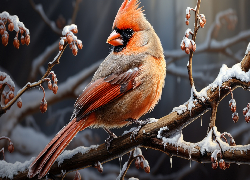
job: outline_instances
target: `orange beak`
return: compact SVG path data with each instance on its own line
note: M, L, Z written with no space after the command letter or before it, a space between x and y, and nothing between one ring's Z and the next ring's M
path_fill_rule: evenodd
M107 40L107 44L108 43L114 46L118 46L123 45L123 41L120 34L118 33L114 30L110 35Z

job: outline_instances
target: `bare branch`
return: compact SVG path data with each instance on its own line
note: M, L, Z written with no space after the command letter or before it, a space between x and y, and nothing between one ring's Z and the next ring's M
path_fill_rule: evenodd
M42 66L48 59L58 48L58 41L55 42L51 45L46 48L43 53L42 53L32 61L32 68L30 74L30 81L34 81L39 70L40 66Z
M46 24L56 33L60 36L62 35L61 30L57 28L55 22L50 20L49 19L46 15L43 9L43 6L40 4L36 5L33 1L34 0L29 0L31 5L32 5L32 7L41 17Z
M74 8L71 20L71 23L69 24L74 24L77 16L78 8L79 10L79 4L83 1L81 0L76 0L74 4Z

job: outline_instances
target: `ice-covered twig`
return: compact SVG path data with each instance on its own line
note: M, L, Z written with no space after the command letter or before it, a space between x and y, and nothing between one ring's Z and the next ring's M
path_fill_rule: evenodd
M93 75L96 70L100 64L102 60L95 63L89 67L68 78L67 80L60 84L60 89L57 93L57 96L54 96L52 92L49 90L45 90L46 96L46 98L48 105L53 104L65 99L70 98L77 98L78 96L82 91L88 83L88 78ZM41 92L38 91L34 89L27 91L22 95L22 99L24 103L21 109L17 109L16 107L13 107L5 114L5 118L1 119L0 134L3 135L9 135L16 125L23 119L28 115L30 115L35 112L39 111L39 102L41 99ZM16 87L16 89L20 89L21 88Z
M218 40L214 39L216 32L218 33L222 26L221 20L226 19L233 20L233 24L237 22L235 19L237 19L237 18L234 11L230 9L217 13L215 20L209 28L208 32L206 36L205 41L197 46L196 54L207 52L207 53L212 52L220 52L224 54L229 57L233 58L238 63L241 59L233 53L228 53L231 51L227 50L227 49L234 44L244 41L248 38L250 37L250 30L242 31L237 35L233 37L225 39L221 41L216 41ZM176 61L186 56L185 53L182 53L182 50L178 49L176 50L166 51L165 49L164 54L167 59L168 58L174 58L170 61L172 62ZM233 16L233 19L228 17Z
M56 41L56 42L46 48L45 51L36 58L33 60L32 64L32 68L30 74L30 78L29 76L30 81L34 81L38 72L39 68L43 65L52 53L55 52L58 47L58 41ZM70 24L74 24L76 19L79 6L79 5L82 0L76 0L74 8L72 15L72 17L70 21ZM40 9L43 11L38 11L37 12L39 13L43 12L41 17L45 16L47 18L43 18L43 20L47 19L49 21L43 10L42 5ZM33 8L40 6L41 5L35 5L33 1L31 0L30 1L30 2ZM57 33L59 32L59 35L61 35L61 33L60 29L55 29L56 34ZM53 30L54 25L51 27L51 23L52 24L55 24L54 22L50 23L46 23L52 28L51 29Z
M195 22L194 31L190 34L192 34L192 42L188 42L188 46L185 42L186 45L186 53L189 54L189 62L187 66L189 77L189 79L191 87L195 86L194 85L194 82L192 74L192 62L193 54L196 49L196 45L195 42L197 33L201 23L199 11L200 7L201 0L197 0L197 4L195 10ZM191 32L191 30L187 30L189 31L184 34L186 34L185 36ZM191 49L192 49L191 51L187 51L187 50ZM190 46L191 48L187 47ZM185 38L187 38L186 36Z
M137 146L134 150L130 151L129 155L129 159L128 160L123 166L122 170L120 171L119 176L115 179L118 180L124 180L124 178L133 160L135 160L135 165L138 170L140 166L141 168L145 170L144 171L148 173L150 172L150 168L148 162L144 157L142 154L142 152L140 148L138 147Z
M55 56L54 60L48 63L48 67L47 70L41 79L37 82L32 83L28 82L22 89L18 91L17 95L8 102L4 107L0 107L0 116L6 112L6 110L10 108L20 97L23 93L29 89L40 86L43 82L47 81L48 82L48 86L50 90L53 90L53 93L56 94L57 92L58 87L57 84L57 80L55 76L51 71L54 66L54 65L59 64L60 57L61 57L64 51L64 50L68 44L72 44L72 42L74 46L77 46L73 43L77 43L78 46L81 50L82 45L80 40L78 40L76 36L73 34L78 32L77 27L77 26L73 24L74 25L66 26L64 28L62 33L64 37L60 40L59 44L59 48L60 50L56 57ZM51 82L49 78L48 77L51 73L52 75L52 79L54 82L54 83L53 87L50 86ZM75 56L74 50L76 50L76 48L73 48L73 53Z
M18 50L20 45L18 38L18 33L22 34L21 35L21 44L24 45L24 44L29 45L30 41L29 29L27 29L23 23L19 21L19 20L18 16L15 15L11 16L8 12L4 11L5 12L0 13L0 33L2 37L2 43L5 47L8 43L9 37L9 35L6 28L6 24L8 23L8 30L11 31L15 30L16 32L16 36L14 39L13 44Z

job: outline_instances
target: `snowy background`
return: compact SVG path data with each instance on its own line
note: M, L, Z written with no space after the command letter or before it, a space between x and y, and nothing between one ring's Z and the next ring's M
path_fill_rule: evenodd
M46 98L48 102L48 111L43 114L39 111L39 105L43 95L42 91L37 88L26 93L22 96L23 106L20 110L14 105L11 110L0 118L0 134L11 138L15 146L14 153L5 152L7 162L12 162L29 160L38 154L55 134L69 121L75 99L90 80L92 75L86 76L86 81L78 80L86 73L94 70L100 61L106 57L109 52L106 40L110 33L114 18L123 0L81 0L75 22L79 28L77 36L83 43L83 49L79 51L77 57L73 56L68 47L60 60L61 63L53 68L57 76L59 89L57 95L46 91ZM31 41L30 46L20 46L19 50L15 49L12 42L15 36L15 32L10 32L9 44L5 47L1 43L0 48L1 59L0 64L0 71L8 73L16 84L16 90L25 85L28 81L32 82L38 80L41 76L40 72L47 67L47 62L52 60L58 51L59 36L56 32L60 27L60 21L70 22L74 9L75 0L64 1L60 0L48 1L32 1L37 5L41 3L42 6L37 6L37 11L43 9L48 19L59 25L55 28L48 26L31 6L30 1L9 0L1 0L0 12L6 11L13 15L17 15L30 31ZM248 9L250 1L244 0L219 0L202 0L200 12L206 15L207 23L204 29L199 30L196 41L198 54L194 54L193 71L195 84L198 91L213 81L217 75L221 66L225 63L229 68L243 58L247 45L250 39L250 23L247 19L250 15ZM173 108L187 101L190 96L190 87L187 75L186 65L189 57L180 49L180 43L188 27L192 29L193 20L187 27L184 20L186 7L195 7L196 0L142 0L141 4L144 8L146 16L160 38L167 57L168 68L165 86L161 100L152 113L142 116L142 120L150 117L159 118L171 112ZM137 170L133 164L130 168L126 177L137 177L141 179L212 179L250 179L249 166L232 164L230 168L224 171L219 169L213 170L210 164L199 164L193 161L190 169L190 161L174 157L171 169L170 158L165 154L151 150L142 150L151 167L151 173L147 174L142 170ZM220 104L218 109L216 126L220 132L229 131L235 138L237 144L248 144L250 140L249 124L245 123L242 110L250 100L250 93L241 89L236 89L233 94L237 104L237 108L240 118L238 123L234 124L228 104L230 96L226 97ZM78 134L67 149L73 149L80 145L88 146L103 143L108 136L103 129L88 129ZM202 141L207 132L210 114L209 112L197 120L183 130L184 140L192 142ZM102 176L107 179L114 179L118 176L120 164L118 159L103 165L104 170L101 175L95 168L90 168L80 171L84 179L98 179ZM217 35L211 29L218 13L229 9L234 10L238 20L235 28L228 27L227 23L223 24L223 19ZM124 130L130 130L130 126L125 128L112 130L117 136L121 135ZM213 40L210 47L205 45L210 42L207 34L211 32ZM44 60L41 67L34 63ZM77 87L72 91L72 85L75 81ZM1 141L1 146L6 146L5 141ZM122 165L128 157L124 155ZM227 47L233 38L237 39ZM191 13L192 20L195 13ZM225 44L217 44L222 41Z

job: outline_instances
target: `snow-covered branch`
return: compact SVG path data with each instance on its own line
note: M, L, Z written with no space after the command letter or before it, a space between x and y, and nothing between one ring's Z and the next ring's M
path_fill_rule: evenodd
M115 158L118 158L139 146L159 150L172 156L173 155L192 160L204 163L211 163L211 157L212 155L215 164L217 158L223 159L221 162L242 164L250 162L250 145L237 145L233 142L228 143L223 141L222 135L229 134L227 133L220 134L217 130L216 126L211 127L206 137L201 141L197 143L191 143L183 141L182 129L199 117L211 109L212 102L219 102L232 91L239 86L247 90L250 85L250 67L248 62L250 61L250 49L248 48L246 54L241 63L235 65L231 68L222 67L221 71L215 81L206 87L200 92L196 93L200 101L197 101L196 97L191 97L187 102L179 107L173 109L171 113L164 117L153 123L148 124L142 127L135 140L131 139L131 132L123 134L125 135L113 140L108 153L105 144L88 148L83 147L79 147L71 151L66 151L60 155L57 161L52 167L50 171L51 174L60 174L62 169L65 173L77 169L92 166L98 161L102 164ZM13 177L21 179L26 178L27 174L27 169L23 170L23 167L20 165L23 171ZM2 168L9 168L17 165L11 164L6 165ZM2 173L0 177L6 177L6 174ZM221 168L229 167L224 164ZM26 168L27 162L22 165Z
M59 64L59 60L64 51L68 44L69 44L73 54L76 55L78 51L76 45L81 49L82 47L81 41L77 39L77 37L73 34L77 33L77 26L73 24L69 26L65 26L62 33L64 37L61 38L59 45L60 50L57 55L52 61L48 63L48 67L42 78L39 81L31 83L29 82L21 89L17 93L14 97L14 84L10 77L5 73L0 72L0 85L1 83L0 91L1 95L3 92L4 106L1 100L0 115L5 114L7 110L9 110L12 106L18 99L18 108L22 107L22 102L20 98L26 91L32 88L37 87L41 87L44 93L44 95L40 104L40 108L41 112L45 112L47 109L47 102L45 99L46 90L45 92L44 88L40 85L45 82L48 82L48 87L50 91L51 89L55 95L58 89L57 82L58 81L54 72L51 71L54 65ZM12 117L7 118L6 122L0 122L5 124L0 128L4 130L0 132L8 135L11 130L16 124L20 114L25 116L35 111L33 108L39 106L37 102L41 101L34 102L34 100L40 98L40 96L32 91L32 92L27 93L28 97L27 99L33 99L27 102L27 104L21 109L25 109L22 111L14 111L14 113L8 114ZM75 90L78 83L80 82L71 82L73 90ZM9 93L5 93L4 89L7 84L9 87ZM52 74L52 79L54 83L52 87L51 79L47 77ZM38 58L37 63L41 62L43 58ZM86 76L83 76L79 79L86 79ZM16 114L17 116L13 115ZM58 100L58 95L57 98Z
M226 18L226 19L231 20L231 21L227 23L233 24L237 22L237 18L234 11L230 9L228 9L217 14L215 20L210 27L208 31L204 42L200 44L197 45L197 48L195 52L196 54L201 53L208 52L219 52L223 53L228 56L231 57L238 62L239 62L240 59L236 56L232 56L234 55L231 53L227 53L229 52L228 48L237 43L247 40L250 36L250 30L243 31L241 32L237 35L236 36L219 41L213 38L215 35L220 29L222 25L221 21ZM164 54L166 58L173 58L168 62L170 63L186 56L186 54L180 49L176 49L178 50L173 50L169 51L165 50ZM232 18L227 18L229 15Z
M39 111L39 109L42 93L38 91L36 90L38 89L33 89L29 91L28 91L22 95L22 97L23 105L21 109L17 109L17 107L13 106L5 115L4 113L5 118L1 119L1 125L0 129L1 135L9 135L10 133L19 121L20 121L25 117L35 112ZM100 64L101 61L98 61L98 62L74 75L74 76L70 77L64 82L60 84L59 83L59 88L56 96L49 90L45 90L47 104L50 105L67 98L77 98L78 96L87 84L86 80L94 73Z

